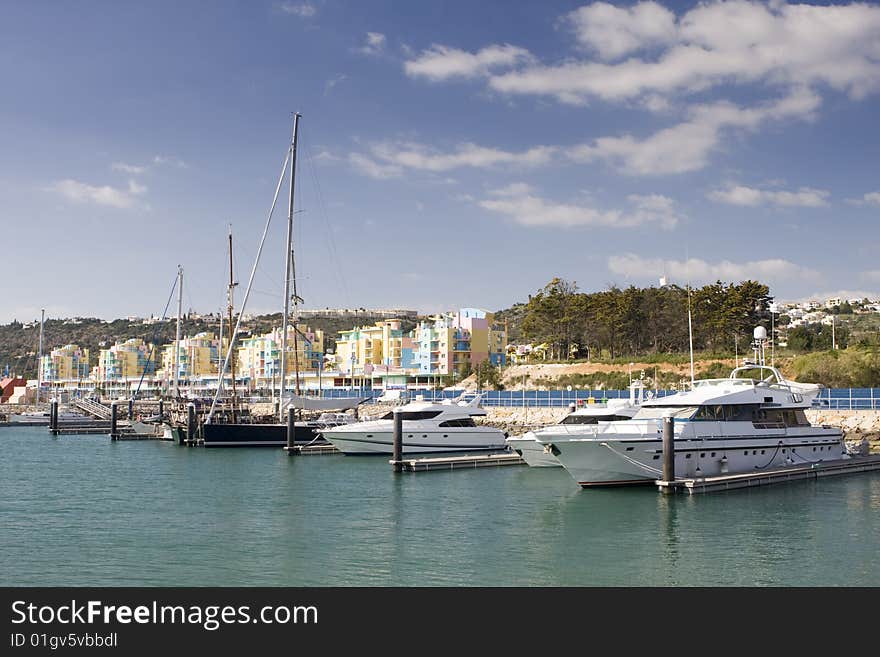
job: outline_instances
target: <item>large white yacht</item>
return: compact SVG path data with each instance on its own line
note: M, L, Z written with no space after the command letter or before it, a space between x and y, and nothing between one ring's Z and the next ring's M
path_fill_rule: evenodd
M675 476L695 478L758 471L790 464L799 465L848 458L841 430L827 426L812 426L804 415L814 395L813 388L786 380L775 367L751 363L735 368L728 379L695 380L691 390L644 402L631 420L576 427L556 426L538 436L537 440L552 453L582 487L650 483L659 478L662 470L662 426L664 417L674 417Z
M480 396L468 402L448 400L438 403L418 400L397 408L402 416L402 454L453 452L491 450L503 450L506 446L504 432L494 427L477 425L473 417L486 415L486 411L479 406ZM377 419L344 425L321 430L321 435L345 454L391 454L393 450L393 410Z
M538 436L547 433L554 434L559 426L569 428L573 425L596 425L602 422L610 422L631 419L639 409L644 397L643 381L637 380L630 385L630 395L628 399L611 399L606 402L590 403L567 414L557 425L546 427L517 436L507 437L507 443L511 449L518 453L530 467L561 467L562 465L549 447L538 441Z

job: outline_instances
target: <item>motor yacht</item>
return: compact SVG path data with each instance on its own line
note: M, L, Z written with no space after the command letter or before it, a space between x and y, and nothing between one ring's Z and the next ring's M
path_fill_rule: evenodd
M750 363L735 368L727 379L694 380L691 390L644 402L632 419L591 425L557 425L535 433L537 441L554 456L582 487L651 483L660 477L662 469L662 434L664 417L673 417L676 476L693 478L750 472L790 465L802 465L848 457L841 430L833 427L811 425L804 414L819 388L789 381L773 366Z
M559 426L569 428L573 426L594 425L601 423L631 419L639 409L644 397L644 388L641 380L630 384L630 397L626 399L610 399L605 402L590 403L569 413L557 425L527 432L523 435L507 437L507 442L510 448L516 452L532 467L561 467L562 465L549 448L538 441L538 436L545 433L554 434Z
M486 410L479 406L480 395L469 401L461 399L436 402L417 400L396 408L377 419L358 422L321 430L320 434L342 452L351 455L374 454L391 454L393 450L394 412L400 412L402 419L402 454L461 452L500 450L506 449L505 433L497 428L477 424L473 418L486 415Z

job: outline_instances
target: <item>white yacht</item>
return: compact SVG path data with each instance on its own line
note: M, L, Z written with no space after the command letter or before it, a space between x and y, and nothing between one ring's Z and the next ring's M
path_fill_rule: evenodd
M694 381L691 390L644 402L631 420L579 426L555 425L536 435L537 440L556 457L582 487L650 483L660 477L662 468L662 426L664 417L674 417L675 474L679 477L697 478L726 474L753 472L789 464L800 465L848 457L840 429L827 426L811 426L803 412L809 408L814 387L787 381L775 367L752 363L734 368L729 378Z
M641 380L630 384L630 399L611 399L606 402L590 403L571 412L556 425L528 432L520 436L511 436L506 439L509 447L523 458L530 467L561 467L562 465L549 448L538 441L538 436L548 432L552 434L561 426L568 428L574 425L596 425L602 422L611 422L630 419L636 414L643 400L644 389Z
M456 452L506 449L505 433L494 427L477 425L473 417L486 415L486 411L479 406L480 396L468 402L448 400L437 403L418 400L394 409L402 413L402 454ZM393 450L393 410L377 419L353 423L325 429L320 432L323 437L345 454L391 454Z

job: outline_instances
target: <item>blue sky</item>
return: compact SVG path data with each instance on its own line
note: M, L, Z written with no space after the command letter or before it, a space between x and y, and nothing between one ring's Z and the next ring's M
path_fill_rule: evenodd
M227 224L233 226L240 291L247 283L289 138L292 110L303 113L296 193L297 280L305 307L406 307L428 312L471 305L496 310L523 301L557 275L593 292L614 284L654 285L661 275L679 283L758 278L782 301L842 293L848 296L880 296L880 132L876 128L880 90L880 5L794 5L781 2L633 3L519 2L358 2L289 0L284 2L4 2L0 8L0 234L6 273L0 321L32 320L44 306L49 316L161 315L179 263L186 269L184 305L205 313L225 305ZM281 309L286 192L274 219L247 308L254 313Z

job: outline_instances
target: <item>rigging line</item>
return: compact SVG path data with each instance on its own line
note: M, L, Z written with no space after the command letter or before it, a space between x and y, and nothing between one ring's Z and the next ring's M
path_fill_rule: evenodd
M174 295L178 280L178 276L175 275L173 284L161 318L157 324L157 328L154 330L150 345L150 351L146 361L148 365L152 360L156 341L161 326L167 316L167 312ZM133 397L136 397L139 392L146 374L147 368L145 365Z
M306 158L309 164L310 171L315 188L318 201L318 208L320 213L325 234L325 239L332 262L334 266L334 275L342 290L346 304L351 307L351 297L344 276L342 275L335 243L332 237L333 229L320 184L310 146L306 143L304 144L306 152Z
M771 465L778 454L783 444L783 441L779 441L773 454L768 462L762 466L753 466L757 469L763 469Z
M632 464L644 470L653 474L662 475L662 470L654 468L641 463L617 451L606 442L601 442L600 445L606 447L615 454Z
M235 328L231 335L227 352L221 372L219 373L218 386L211 404L207 419L207 423L211 421L220 394L223 389L224 376L232 354L235 340L238 335L240 326L251 290L252 285L257 269L258 262L264 246L285 174L290 155L290 151L288 146L282 166L281 171L257 253L256 259L252 268L243 300L238 315Z

